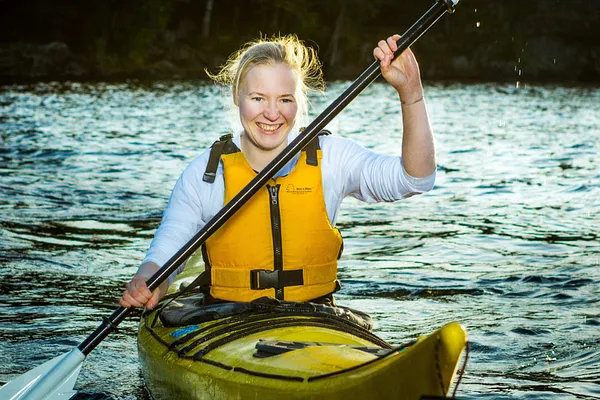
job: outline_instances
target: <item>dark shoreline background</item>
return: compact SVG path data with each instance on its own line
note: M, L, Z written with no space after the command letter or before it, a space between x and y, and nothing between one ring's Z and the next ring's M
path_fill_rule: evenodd
M377 40L395 32L402 33L434 3L429 0L398 1L386 0L124 0L24 0L20 2L4 2L0 16L0 84L27 83L42 81L109 81L133 79L206 79L205 67L214 72L230 53L247 41L262 35L295 33L309 44L318 47L327 80L353 79L372 62L371 51ZM600 82L600 0L461 0L454 14L445 16L413 46L421 66L423 78L427 80L468 80L589 83Z

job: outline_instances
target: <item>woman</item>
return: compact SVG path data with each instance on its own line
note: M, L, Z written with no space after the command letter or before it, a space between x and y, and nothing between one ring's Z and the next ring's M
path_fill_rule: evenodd
M349 195L367 202L393 201L428 191L433 187L436 167L434 141L426 109L418 64L412 52L408 49L392 62L399 34L379 42L372 55L380 61L382 74L399 95L403 121L402 157L382 156L369 151L347 139L330 136L320 136L286 166L215 234L203 245L202 254L207 270L211 296L216 299L231 301L248 301L264 296L293 301L331 301L333 292L339 288L336 278L337 260L341 254L342 242L339 232L334 228L338 210L343 198ZM323 85L320 65L313 50L305 46L293 35L250 43L232 56L214 80L231 85L234 104L238 107L242 131L236 138L224 137L192 162L184 171L177 182L147 255L137 273L127 285L120 302L122 306L152 309L166 292L174 275L151 294L145 282L241 189L261 170L282 151L297 134L297 119L306 112L306 94L309 89L317 89ZM193 256L187 265L200 258Z

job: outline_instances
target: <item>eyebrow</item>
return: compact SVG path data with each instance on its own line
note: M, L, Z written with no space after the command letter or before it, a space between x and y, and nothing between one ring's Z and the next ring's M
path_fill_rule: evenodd
M262 97L267 97L264 93L258 92L254 91L256 92L252 92L248 93L248 96L257 95L264 96ZM278 97L294 97L294 94L284 94L280 96Z

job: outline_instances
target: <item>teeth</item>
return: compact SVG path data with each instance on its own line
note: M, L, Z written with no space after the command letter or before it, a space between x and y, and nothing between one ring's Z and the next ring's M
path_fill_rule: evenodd
M274 131L278 129L280 125L269 125L258 123L257 125L262 129L266 131Z

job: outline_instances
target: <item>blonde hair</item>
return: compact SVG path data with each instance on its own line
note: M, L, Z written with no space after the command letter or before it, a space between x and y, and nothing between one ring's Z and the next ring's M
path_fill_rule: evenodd
M295 95L298 106L298 114L305 119L308 113L308 92L312 90L317 91L324 91L324 84L321 63L317 56L316 50L305 45L296 35L291 34L283 36L275 36L269 39L261 38L248 42L230 56L218 73L214 75L207 71L208 76L216 82L231 87L234 103L238 105L239 86L249 70L256 65L273 65L282 64L287 66L297 73L297 87Z

